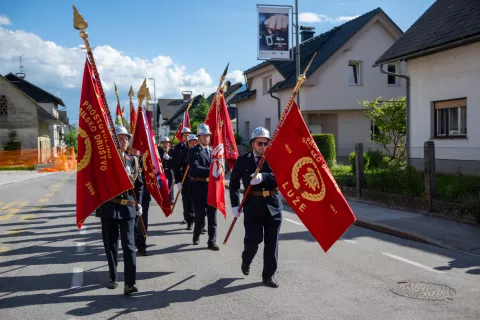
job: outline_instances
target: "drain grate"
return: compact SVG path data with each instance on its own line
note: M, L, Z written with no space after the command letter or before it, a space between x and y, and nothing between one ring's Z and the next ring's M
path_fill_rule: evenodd
M444 300L448 301L453 300L453 298L456 294L455 290L449 287L442 285L432 283L414 282L400 282L392 287L391 291L396 294L402 296L414 299L427 300Z

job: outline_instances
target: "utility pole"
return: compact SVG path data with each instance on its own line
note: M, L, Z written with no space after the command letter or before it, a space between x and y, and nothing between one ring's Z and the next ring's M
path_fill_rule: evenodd
M298 14L299 16L298 7L298 0L295 0L295 22L296 42L296 54L295 52L296 58L296 73L297 81L301 73L300 66L300 48L299 43L300 45L299 36L299 23ZM300 109L300 91L298 91L297 96L297 104Z

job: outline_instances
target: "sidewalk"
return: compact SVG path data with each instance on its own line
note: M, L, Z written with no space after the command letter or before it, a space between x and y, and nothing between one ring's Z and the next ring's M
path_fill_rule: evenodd
M472 254L480 255L480 227L472 225L464 224L444 219L413 212L391 209L386 207L360 202L353 199L347 199L357 219L356 225L415 241L431 244L440 247L452 250L460 250ZM226 180L226 187L228 190L229 180Z
M0 185L2 185L16 182L34 179L42 177L53 174L57 173L55 172L42 172L40 173L36 171L32 170L31 171L27 170L23 171L24 170L14 170L10 171L0 171Z

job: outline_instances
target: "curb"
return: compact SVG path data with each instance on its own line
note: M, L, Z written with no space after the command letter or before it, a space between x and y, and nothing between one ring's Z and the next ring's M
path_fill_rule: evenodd
M354 225L372 230L386 234L392 235L404 239L414 241L421 243L433 245L441 248L459 252L475 257L479 257L480 255L463 250L455 247L416 233L407 231L389 226L377 222L373 222L366 220L357 218ZM287 206L289 205L282 197L282 203ZM228 189L229 185L225 183L225 188ZM244 193L244 189L240 189L240 193ZM356 201L352 199L348 200Z

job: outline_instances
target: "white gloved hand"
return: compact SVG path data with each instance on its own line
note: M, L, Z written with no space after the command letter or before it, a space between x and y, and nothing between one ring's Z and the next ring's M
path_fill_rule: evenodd
M261 173L259 173L255 176L254 177L252 173L252 177L253 176L250 182L251 185L255 185L259 184L263 181L263 177Z
M171 157L166 153L163 155L164 160L165 159L166 160L170 160Z
M178 190L182 190L182 183L177 183L176 185Z
M140 204L137 204L137 207L136 214L138 217L142 216L143 212L142 207Z
M239 207L232 207L232 211L235 217L238 218L240 216L241 212L241 210L239 210Z

